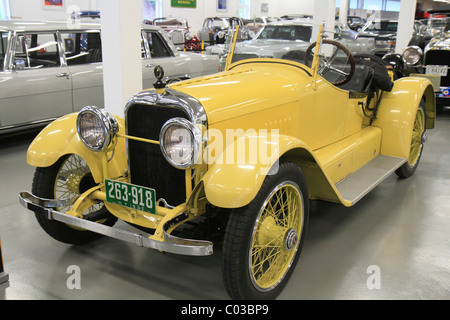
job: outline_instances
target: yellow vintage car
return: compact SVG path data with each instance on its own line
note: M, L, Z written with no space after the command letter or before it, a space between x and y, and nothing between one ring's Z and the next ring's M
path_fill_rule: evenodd
M65 243L82 244L104 235L163 252L196 256L212 255L217 232L223 237L217 241L223 244L223 280L231 299L275 299L284 288L297 263L306 234L310 201L319 199L352 206L394 171L401 179L411 176L417 168L426 138L425 131L435 126L435 98L432 84L427 79L410 77L394 80L390 69L369 56L355 58L339 43L322 38L319 32L318 41L310 45L304 62L276 59L249 59L230 64L232 49L224 72L170 84L162 83L163 69L155 68L159 80L153 89L137 93L126 106L124 118L109 114L103 109L88 106L78 113L66 115L47 126L30 145L27 155L28 164L36 167L31 192L23 191L19 197L21 204L35 213L39 223L50 236ZM113 226L118 219L143 230L135 232Z

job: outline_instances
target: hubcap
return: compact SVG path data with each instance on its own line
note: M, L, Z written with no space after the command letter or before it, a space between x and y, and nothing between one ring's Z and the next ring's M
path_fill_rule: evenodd
M285 241L285 248L288 252L289 251L295 248L298 242L298 237L297 233L295 229L289 229L286 234Z

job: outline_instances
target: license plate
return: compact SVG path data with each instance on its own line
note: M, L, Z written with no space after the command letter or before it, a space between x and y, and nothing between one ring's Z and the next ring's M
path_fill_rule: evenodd
M448 66L446 65L427 65L426 68L426 74L434 75L447 76L448 70Z
M147 212L152 214L156 214L156 194L155 190L148 188L144 187L108 179L105 179L106 193L106 201L110 203L120 205L129 208Z

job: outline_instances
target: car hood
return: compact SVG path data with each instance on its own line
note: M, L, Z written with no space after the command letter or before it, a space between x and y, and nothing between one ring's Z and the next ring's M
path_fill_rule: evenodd
M310 44L308 42L280 40L261 40L257 39L255 40L250 40L241 42L236 44L235 50L234 54L255 54L259 57L267 57L280 58L286 53L292 50L306 50ZM215 46L218 48L211 49L214 53L219 53L223 52L223 45L219 46Z
M218 73L214 75L197 78L176 83L169 86L170 90L176 90L192 97L199 101L205 109L209 125L219 122L248 114L255 114L265 109L298 101L299 97L299 90L305 90L310 82L309 69L302 65L282 60L274 62L269 59L260 59L258 63L242 62L229 71Z

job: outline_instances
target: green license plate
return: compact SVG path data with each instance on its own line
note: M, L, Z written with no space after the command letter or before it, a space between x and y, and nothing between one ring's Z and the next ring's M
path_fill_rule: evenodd
M115 204L134 209L147 212L152 214L156 214L156 195L155 190L152 189L130 184L108 179L105 179L106 193L106 201L110 203Z

